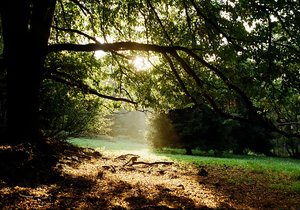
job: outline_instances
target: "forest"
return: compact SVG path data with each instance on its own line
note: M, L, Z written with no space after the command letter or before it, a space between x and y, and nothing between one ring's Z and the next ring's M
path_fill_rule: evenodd
M68 139L78 137L99 138L103 136L116 137L120 134L148 142L156 152L184 149L182 156L193 157L197 152L216 157L235 157L248 156L289 160L299 166L300 146L300 2L295 0L260 1L230 0L114 0L110 1L100 0L26 0L19 2L2 0L0 4L0 162L0 195L5 198L0 207L14 208L15 196L30 200L36 197L15 188L22 183L42 183L45 178L47 184L59 181L62 190L67 182L89 190L93 184L82 175L76 178L63 167L74 167L82 174L79 164L104 163L103 154L94 148L81 148L69 143ZM119 208L155 209L155 199L139 194L139 204L124 198L128 204L109 204L109 200L122 189L129 191L136 188L137 183L124 184L127 180L109 175L111 179L116 179L115 191L105 191L108 195L100 202L96 196L74 208L89 209L84 203L99 203L109 209ZM139 156L133 156L132 162L116 169L113 163L101 169L94 177L103 178L106 170L113 173L142 165L160 171L159 167L171 167L160 173L173 170L169 160L138 161ZM252 209L231 203L235 196L224 188L231 201L223 200L220 205L207 203L197 204L189 199L180 200L178 205L160 203L161 209L210 208ZM199 176L206 177L213 170L212 186L216 187L216 180L221 169L219 165L203 169ZM298 169L291 175L281 174L275 184L285 177L300 188ZM123 122L125 113L142 113L148 117L146 121L136 117ZM169 195L167 202L174 203L173 189L156 187L160 193ZM290 204L292 209L298 204L299 190L294 190ZM66 207L72 203L64 203L62 199L47 208ZM116 160L120 161L130 157L119 153L115 159L109 155L108 161ZM22 202L24 208L38 208L37 204ZM279 199L274 191L272 199L265 208L272 208L269 203ZM47 192L57 198L58 188L50 193L50 186ZM178 165L182 177L186 176L182 165ZM227 182L217 184L217 188L231 183L226 177ZM140 124L148 128L147 133L140 129ZM234 170L231 175L240 173L233 165ZM282 203L272 207L286 208ZM261 175L259 169L256 173L254 178ZM290 196L283 193L278 193L282 196Z

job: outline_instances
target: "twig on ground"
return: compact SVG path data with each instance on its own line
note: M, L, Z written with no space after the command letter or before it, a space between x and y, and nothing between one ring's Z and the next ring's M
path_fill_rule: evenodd
M19 193L19 196L25 198L33 198L35 196L27 195L26 195Z

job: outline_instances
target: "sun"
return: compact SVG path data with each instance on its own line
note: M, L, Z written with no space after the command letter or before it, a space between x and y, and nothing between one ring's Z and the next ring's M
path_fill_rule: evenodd
M132 63L138 72L139 71L144 71L149 69L153 67L153 66L149 59L141 56L137 56L133 59Z
M96 50L94 55L96 59L100 59L106 56L107 54L107 53L101 50L97 50L97 52Z

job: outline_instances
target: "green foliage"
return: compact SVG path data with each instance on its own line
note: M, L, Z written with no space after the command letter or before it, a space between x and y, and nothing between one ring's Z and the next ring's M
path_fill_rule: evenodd
M232 137L234 146L232 148L234 153L239 154L247 153L247 150L249 150L256 153L261 154L271 155L270 151L273 147L274 146L270 143L273 137L270 132L268 132L262 128L245 123L240 122L234 126L233 127L231 131L230 136Z
M300 94L299 51L299 18L300 4L296 1L204 1L195 0L185 1L168 1L164 0L146 1L119 0L111 1L80 1L60 1L55 6L52 28L48 44L49 49L55 45L65 44L66 48L47 55L45 65L45 78L71 86L84 94L92 94L112 99L124 98L138 103L134 108L141 109L152 108L156 111L166 111L202 104L229 119L235 119L255 125L251 133L264 133L263 129L270 129L289 138L293 136L299 141L299 106ZM192 147L196 138L187 136L195 131L206 141L204 149L226 149L228 140L219 136L226 136L228 121L222 121L206 112L208 117L202 116L187 118L186 124L200 124L192 128L199 131L181 129L175 125L180 130L178 135L184 137ZM144 47L128 50L124 47L105 49L105 54L98 59L92 51L96 51L99 43L113 43L116 42L136 42L168 48L161 48L155 52ZM149 59L156 57L156 61L152 61L153 66L144 71L139 71L133 64L135 56L142 56ZM206 125L195 120L202 118L207 121ZM125 104L115 103L112 107L119 108ZM266 152L270 146L266 146L258 152ZM204 133L213 133L209 130L217 131L207 137ZM79 94L77 103L81 103L80 98L84 98ZM252 146L244 146L240 151ZM264 128L255 128L257 124ZM72 98L78 95L71 93ZM35 8L33 2L30 8ZM242 129L248 126L240 125ZM34 20L27 24L35 23ZM289 123L293 123L292 129ZM44 36L47 34L36 34ZM29 24L26 28L31 28Z
M89 89L102 94L110 95L115 93L118 88L111 79L114 73L104 68L108 61L104 59L100 61L95 58L94 54L70 53L58 53L49 55L47 59L45 77L43 84L42 93L41 116L42 114L42 129L46 135L62 138L75 135L96 136L102 134L107 134L111 132L112 121L109 116L110 114L109 108L117 108L118 104L106 102L96 95L90 94Z
M129 1L92 2L65 2L56 6L55 23L57 30L52 30L50 43L83 43L99 41L104 42L130 41L167 46L179 46L189 49L210 64L207 65L179 50L178 54L190 68L189 72L180 61L167 53L172 58L166 63L166 57L159 53L131 51L124 51L116 53L112 51L97 61L91 62L89 74L85 75L85 80L99 91L109 94L116 93L117 96L128 97L138 102L141 107L152 107L159 110L164 110L181 108L195 102L204 103L209 107L220 110L231 116L237 116L257 124L257 120L262 120L273 123L275 127L291 134L297 134L297 131L290 131L280 126L282 122L292 122L295 111L294 104L298 104L299 98L299 84L298 59L299 33L298 21L296 17L299 12L299 4L295 1L287 3L266 1L260 2L238 1L177 1L142 1L135 2ZM159 62L153 62L154 67L145 72L137 72L131 61L136 55L141 55L150 59L154 56L158 57ZM81 54L82 59L77 59L74 63L79 66L80 71L86 71L82 64L87 62L86 58ZM103 84L108 78L112 81L113 85ZM196 82L195 77L201 80L200 84ZM101 89L93 84L101 84ZM170 71L171 62L174 68ZM176 78L174 71L178 74Z
M180 144L179 138L170 120L167 115L168 114L162 113L154 115L153 115L147 120L149 121L148 130L146 138L150 145L154 148L158 149L171 146L172 147L178 147Z
M169 112L169 117L173 125L181 140L181 144L188 148L194 148L198 147L203 150L207 151L209 150L213 150L217 153L226 150L230 148L230 143L227 138L229 129L223 122L223 119L221 118L209 108L202 106L204 107L198 108L189 108L178 110L173 110Z
M108 127L110 122L101 111L101 103L98 98L83 95L83 94L67 86L47 80L45 80L43 85L42 94L42 102L40 107L42 128L44 135L59 138L66 138L70 136L74 136L85 133L87 135L97 135L108 132Z
M215 154L219 154L225 151L232 151L237 154L245 154L250 151L261 154L271 155L271 150L273 147L271 141L273 137L271 133L259 127L246 123L238 122L231 120L227 120L218 116L217 114L207 107L197 108L190 108L171 110L167 115L163 114L158 115L152 119L150 119L150 131L147 139L153 144L154 148L161 148L165 147L178 148L187 148L187 153L191 154L191 149L195 149L197 148L203 151L208 151L213 150Z
M208 109L186 108L184 109L172 110L167 114L162 113L155 116L150 119L149 128L149 132L147 138L150 143L156 148L170 147L177 148L187 148L187 153L191 153L190 149L200 148L207 151L210 150L223 151L229 148L228 142L225 142L226 127L222 123L219 117L210 110Z

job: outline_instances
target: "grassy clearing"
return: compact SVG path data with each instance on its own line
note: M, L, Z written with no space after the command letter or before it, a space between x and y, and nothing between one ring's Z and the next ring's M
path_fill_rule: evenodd
M202 167L205 166L216 168L221 171L226 167L230 167L236 171L236 176L228 176L228 182L237 183L253 183L257 179L261 179L262 177L267 181L270 188L277 189L286 192L293 192L300 193L300 161L286 158L279 158L260 156L247 156L225 155L221 157L213 157L208 154L204 154L199 151L195 151L193 156L184 155L184 150L176 149L164 149L166 150L154 151L151 152L160 157L165 157L184 163L191 163ZM88 147L96 149L100 151L108 151L118 153L142 153L146 154L152 151L144 142L133 142L125 138L116 139L100 138L95 139L85 138L75 138L68 141L80 147ZM242 171L242 173L238 172Z
M244 155L245 156L237 155L225 155L221 157L206 156L202 155L197 155L197 151L193 156L184 155L184 151L178 150L176 155L173 149L173 153L168 153L169 149L164 151L160 151L156 153L162 155L163 155L179 161L187 162L196 164L201 165L223 165L240 167L244 168L258 172L262 172L266 171L271 172L277 172L284 173L297 176L298 174L300 177L300 161L292 159L286 158L280 158L260 156Z
M102 137L94 138L74 138L67 140L71 143L78 146L83 147L96 149L98 151L102 153L117 153L119 154L134 153L142 155L147 155L151 153L150 149L147 144L144 143L139 141L133 141L125 137L115 138L104 137L106 136Z
M187 156L189 155L183 155L185 151L181 150L167 149L168 150L158 152L159 155L163 155L175 160L185 163L192 163L200 166L204 166L217 167L221 169L225 167L231 167L237 170L244 171L238 176L232 176L228 177L229 181L233 183L238 183L245 182L252 183L254 179L258 178L258 175L266 177L269 183L271 188L278 189L282 191L289 192L295 192L300 193L300 161L292 159L286 158L280 158L260 156L254 156L250 155L246 156L231 155L225 155L221 157L203 156L203 152L200 157L199 155ZM171 153L167 153L167 151L171 151ZM197 154L197 151L194 153ZM202 152L198 152L198 154Z
M102 137L100 138L74 138L67 140L71 143L81 147L86 147L101 150L123 151L134 151L142 149L148 149L147 145L143 143L139 142L133 142L126 138L120 138L116 139L107 137Z

